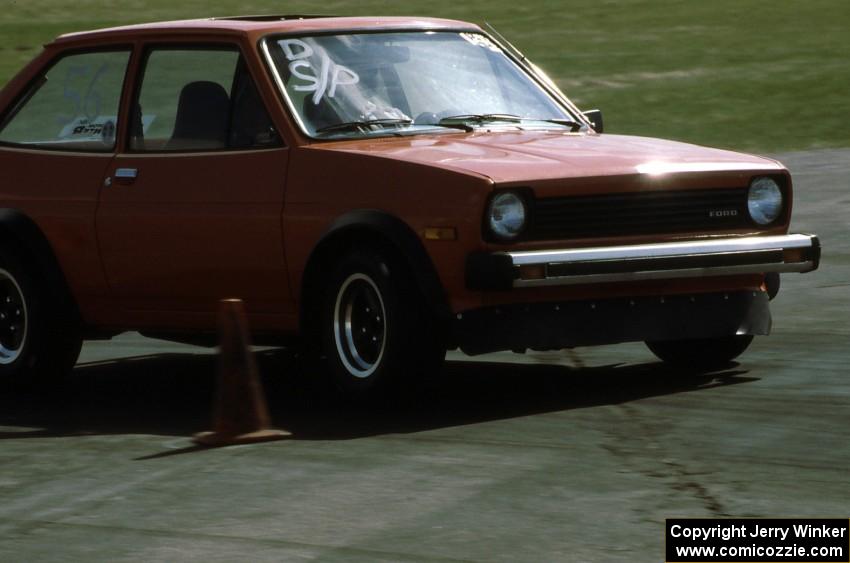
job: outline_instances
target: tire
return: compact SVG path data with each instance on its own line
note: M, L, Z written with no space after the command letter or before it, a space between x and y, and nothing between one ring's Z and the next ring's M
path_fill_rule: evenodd
M663 341L645 342L649 349L660 359L666 362L677 366L699 368L709 368L727 366L730 361L737 357L747 349L753 339L753 335L734 335L734 336L706 339Z
M69 373L78 359L82 343L79 319L73 307L50 291L45 281L23 266L22 262L14 254L0 250L0 379L28 386L54 382Z
M371 250L353 250L334 266L324 290L319 321L321 338L321 358L324 373L335 389L350 397L369 396L417 382L439 370L444 359L446 350L438 324L426 306L413 279L401 262L388 253Z

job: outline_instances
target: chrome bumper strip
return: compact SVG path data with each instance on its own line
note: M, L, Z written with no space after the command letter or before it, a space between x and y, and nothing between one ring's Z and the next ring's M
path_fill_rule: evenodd
M637 245L555 250L511 252L504 253L510 258L516 273L513 283L513 287L533 287L628 281L750 274L773 272L806 272L817 269L821 248L815 235L791 234L778 236L748 237ZM539 267L531 273L528 267Z

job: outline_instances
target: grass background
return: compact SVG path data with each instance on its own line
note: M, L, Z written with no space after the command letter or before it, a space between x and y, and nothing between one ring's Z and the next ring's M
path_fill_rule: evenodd
M439 0L431 2L394 2L371 0L286 1L175 0L3 0L0 15L0 84L4 83L39 51L41 45L61 33L122 24L181 18L254 13L328 13L348 15L430 15L478 22L489 21L551 76L581 108L600 107L604 112L607 132L656 136L745 150L768 151L850 146L850 0L572 0L554 3L540 0Z

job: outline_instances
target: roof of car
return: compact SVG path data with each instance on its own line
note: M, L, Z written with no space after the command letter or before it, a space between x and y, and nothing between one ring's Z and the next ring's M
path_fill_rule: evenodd
M159 22L132 25L65 34L56 39L56 43L83 41L89 39L152 35L182 33L192 34L199 33L220 33L233 35L304 32L324 32L336 30L380 30L397 29L406 30L427 29L431 30L448 29L480 29L474 24L457 20L417 17L349 17L298 15L258 15L254 16L238 16Z

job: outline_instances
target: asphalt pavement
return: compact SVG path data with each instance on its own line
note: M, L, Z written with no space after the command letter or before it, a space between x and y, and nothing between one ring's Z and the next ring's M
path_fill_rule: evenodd
M209 427L215 379L216 351L153 341L128 333L109 342L87 343L73 377L64 388L46 394L0 389L0 561L84 560L89 561L663 561L663 519L680 516L849 517L850 513L850 345L850 188L850 149L779 155L795 176L796 198L792 231L821 234L825 258L817 273L783 275L781 295L773 302L774 335L758 338L736 366L694 379L660 364L643 345L632 344L528 355L494 354L473 360L452 352L445 374L416 396L380 406L344 406L315 401L292 381L293 358L283 350L258 352L274 421L295 435L286 441L217 449L195 448L188 437Z

